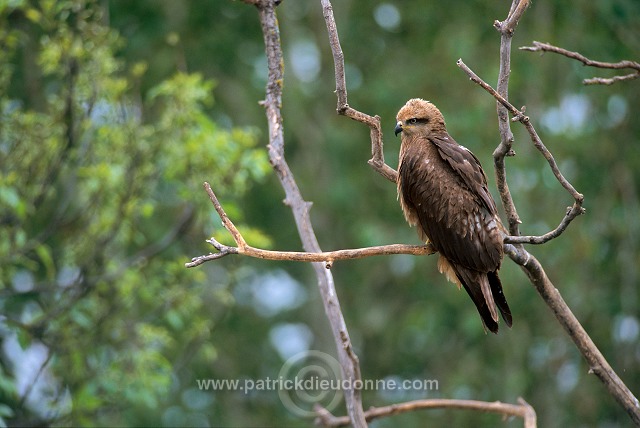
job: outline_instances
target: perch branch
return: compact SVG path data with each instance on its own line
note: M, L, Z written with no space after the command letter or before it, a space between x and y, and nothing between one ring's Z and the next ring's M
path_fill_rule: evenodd
M378 418L390 416L402 413L426 409L440 409L444 408L453 409L461 409L502 414L506 417L511 416L520 417L524 419L524 428L536 428L536 412L527 402L520 398L518 405L498 402L485 402L473 400L439 399L428 399L411 401L382 407L372 407L365 411L365 417L368 422ZM323 407L315 410L318 414L316 421L316 425L327 427L339 427L348 425L349 421L348 417L336 417Z
M334 262L338 260L344 260L357 259L375 256L399 254L416 255L430 255L436 252L430 245L413 245L395 244L354 249L347 249L317 253L286 251L276 251L266 250L246 245L242 250L238 247L232 247L222 244L213 238L211 238L205 241L215 247L218 252L193 258L191 262L185 263L185 267L189 268L198 266L208 261L218 259L231 254L239 254L250 257L271 260L286 261L309 262L324 262L327 269L331 268Z
M326 268L330 268L335 260L356 259L380 255L402 254L419 255L429 255L436 252L431 245L412 245L396 244L355 249L349 249L318 253L304 252L273 251L256 248L248 245L237 228L229 218L208 183L203 184L215 209L222 221L223 225L232 236L236 243L236 247L228 246L220 243L212 237L206 241L216 248L217 252L193 258L191 262L184 264L189 268L198 266L208 261L218 259L231 254L237 254L262 259L305 262L323 262Z
M630 74L608 78L604 78L596 77L583 80L583 84L588 85L599 84L610 85L616 82L635 79L640 77L640 63L633 61L625 60L614 63L591 60L580 53L571 51L546 43L534 41L532 46L523 46L518 49L533 52L552 52L581 62L586 66L598 68L622 70L623 69L631 69L636 71Z

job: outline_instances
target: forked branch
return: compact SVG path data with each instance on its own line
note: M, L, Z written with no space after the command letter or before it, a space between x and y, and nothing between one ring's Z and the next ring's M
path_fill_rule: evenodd
M517 121L523 124L530 136L532 142L535 147L543 156L547 161L555 177L562 186L574 199L574 205L568 208L563 218L557 227L551 231L541 236L522 236L518 235L505 237L504 242L514 244L542 244L557 237L566 229L573 219L585 212L585 210L582 206L584 198L562 174L552 154L543 143L530 120L530 118L524 114L524 108L520 110L515 107L504 97L478 76L460 59L456 63L469 77L472 81L480 86L493 96L495 99L513 115L512 121ZM501 194L503 201L506 199L512 202L511 195L505 195ZM499 191L505 192L504 188Z
M323 10L323 14L329 37L329 41L334 61L337 102L337 110L338 114L343 115L366 125L370 128L370 133L372 157L368 162L374 170L389 180L396 183L398 174L396 170L385 163L383 151L383 134L381 130L380 120L380 116L371 116L354 109L348 105L345 73L344 56L340 43L332 5L330 0L321 0Z
M207 193L226 230L231 234L236 244L235 248L222 244L212 237L206 241L216 248L217 252L196 257L184 265L189 268L198 266L208 261L218 259L231 254L237 254L257 258L271 260L306 262L324 262L327 269L331 268L334 261L352 259L356 259L374 256L398 254L423 255L429 255L436 252L431 245L412 245L396 244L355 249L348 249L326 252L295 252L266 250L253 247L248 245L237 228L227 215L209 184L205 182L204 186Z
M526 125L535 146L539 139L527 117L522 113L508 103L508 86L510 70L511 44L513 29L518 22L509 18L505 21L509 26L496 22L496 29L501 33L500 56L500 70L498 80L498 91L494 90L469 70L465 70L472 80L491 93L498 102L498 115L501 143L494 152L498 188L504 205L510 220L509 226L516 245L505 244L505 252L514 262L519 264L554 315L590 366L590 373L596 374L608 391L628 414L636 425L640 425L640 405L637 399L612 368L596 346L547 276L540 262L523 248L517 238L525 238L519 236L518 225L519 221L511 195L506 184L505 157L512 152L513 136L507 114L507 110L514 114L514 119ZM544 236L560 234L563 224L568 225L572 215L578 216L582 211L582 196L563 184L575 200L574 206L568 210L567 214L557 229ZM516 10L525 10L517 5L527 5L529 0L513 0L509 17L515 14Z
M629 69L634 70L634 72L624 75L607 78L596 77L583 80L583 84L588 85L602 84L603 85L610 85L617 82L636 79L640 77L640 63L633 61L625 60L614 63L598 61L592 60L577 52L571 51L546 43L534 41L532 46L526 46L520 47L520 50L535 52L550 52L562 55L568 58L574 59L581 62L586 66L605 69L614 69L618 70Z

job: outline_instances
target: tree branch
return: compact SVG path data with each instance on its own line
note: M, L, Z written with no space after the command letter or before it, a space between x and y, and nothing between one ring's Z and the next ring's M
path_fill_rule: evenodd
M545 302L590 366L590 373L595 373L610 393L626 411L636 425L640 425L640 403L613 370L548 278L542 266L536 258L525 250L520 244L524 242L533 243L540 243L558 236L568 225L571 220L584 212L582 205L583 198L561 175L550 152L544 147L528 118L523 112L518 110L508 102L508 83L510 70L511 38L520 15L513 20L509 18L503 23L496 22L495 27L501 34L500 61L500 71L498 81L498 91L495 91L460 61L458 63L472 80L490 93L498 102L498 114L501 143L494 152L498 187L505 209L510 216L510 231L513 236L505 238L505 242L512 242L518 245L505 244L505 253L520 266ZM556 177L566 190L571 194L575 201L558 227L554 230L540 237L527 237L519 236L518 225L519 221L511 195L506 184L506 176L504 168L504 158L512 152L513 136L508 118L507 110L514 115L514 120L520 121L526 128L534 144L548 161ZM519 10L524 12L527 0L513 0L509 17Z
M524 418L524 428L535 428L537 423L536 411L525 401L519 397L519 405L497 402L485 402L473 400L439 399L428 399L411 401L382 407L371 407L365 413L366 420L369 422L375 419L407 412L428 409L460 409L496 413L506 416L512 416ZM323 408L315 409L318 414L316 421L316 425L329 428L345 426L349 424L349 417L337 417L333 415L327 410Z
M510 234L515 236L520 235L519 228L521 221L519 217L507 183L505 164L505 157L515 155L512 149L514 138L510 128L507 109L498 101L497 106L498 124L501 137L501 142L493 153L496 182L507 219ZM513 0L508 16L503 22L496 20L493 26L501 33L499 74L497 86L497 90L504 98L508 98L508 83L511 69L510 62L511 39L519 20L529 4L529 0L523 1Z
M609 365L548 278L539 262L522 247L523 243L540 244L559 236L575 217L583 213L583 195L577 192L561 173L552 155L542 142L527 116L508 102L508 85L510 69L511 39L521 17L529 4L529 0L513 0L507 19L503 22L497 21L493 25L501 33L500 68L497 91L481 79L459 59L458 64L473 81L485 89L496 99L501 142L494 152L494 158L498 188L509 222L510 235L504 238L506 254L523 269L536 289L578 348L589 365L591 373L595 373L636 424L640 424L640 406L637 400ZM360 377L359 361L353 350L337 298L332 275L327 268L335 260L382 254L430 254L434 250L428 246L410 246L396 245L321 253L309 217L309 203L304 201L284 157L284 142L281 113L282 55L275 10L278 0L243 0L258 7L264 36L269 70L266 98L264 102L269 126L269 158L286 193L286 203L292 208L305 253L269 251L250 247L225 213L210 187L206 184L207 191L226 228L233 236L237 247L224 246L211 237L209 241L217 249L217 253L193 259L189 267L230 254L240 254L277 260L313 261L323 302L333 333L344 378L353 386ZM504 161L506 157L514 155L512 148L514 139L510 129L509 113L526 128L534 145L546 159L555 177L574 200L558 227L542 236L521 236L518 229L520 221L507 184ZM520 406L507 404L454 400L420 400L363 411L359 389L352 388L345 391L348 417L336 417L323 409L318 409L318 421L326 426L342 426L350 423L356 427L366 427L366 420L423 408L446 407L474 409L524 417L526 428L535 426L535 411L522 400ZM330 0L321 0L334 61L338 113L365 124L370 128L372 157L368 162L377 172L392 182L397 181L397 171L384 163L383 142L379 116L369 116L348 106L343 53L341 49ZM636 78L621 76L617 80Z
M620 76L615 76L611 78L604 78L596 77L582 80L584 85L595 85L599 84L604 85L611 85L617 82L621 81L632 80L636 79L640 77L640 72L637 72L629 74Z
M589 373L595 374L604 385L608 391L628 414L634 423L640 426L640 404L638 400L612 368L568 306L547 275L539 261L532 255L525 251L525 259L520 259L516 256L509 254L512 259L520 265L538 292L572 340L589 365Z
M574 219L585 212L585 209L575 202L572 206L568 207L565 215L558 226L545 234L538 236L524 236L520 235L516 236L506 236L503 242L506 244L537 244L535 245L543 244L559 236L564 232L571 222Z
M233 247L222 244L213 238L207 240L218 252L193 258L191 262L185 264L186 268L196 267L208 261L218 259L231 254L238 254L256 258L272 260L307 262L323 262L327 269L331 268L334 261L339 260L356 259L374 256L397 254L422 255L430 255L435 253L435 249L430 245L412 245L396 244L355 249L347 249L328 252L320 252L314 253L306 252L271 251L253 247L248 245L237 228L229 218L214 193L209 184L205 182L204 186L215 209L222 221L223 225L229 232L235 241L237 246Z
M477 75L459 58L457 65L468 75L471 80L479 85L488 92L514 116L512 120L523 124L530 136L533 144L547 161L551 170L558 181L575 200L577 204L581 206L584 199L584 196L576 191L576 190L562 174L552 154L542 142L531 122L529 116L525 116L524 111L524 106L521 111L516 108L506 99L504 95L500 94ZM512 141L513 143L513 136L511 136Z
M561 172L553 156L540 139L528 116L524 116L524 108L520 110L513 106L510 102L474 73L460 58L456 64L476 83L488 92L509 112L514 116L512 120L521 122L526 128L535 147L547 161L554 175L561 185L574 199L574 204L567 212L557 228L542 236L530 236L524 237L517 235L519 233L517 225L520 221L518 217L517 223L510 223L511 233L516 235L505 238L505 243L526 243L541 244L560 235L574 218L586 212L583 207L584 196L576 190ZM495 162L500 165L501 172L497 174L505 179L503 186L498 186L506 210L515 212L515 206L506 184L506 174L504 170L504 158L511 150L511 145L513 141L513 136L509 127L502 124L501 128L501 143L497 150L498 156ZM508 149L506 153L501 145Z
M543 52L553 52L581 62L586 66L589 66L597 68L612 69L624 69L629 68L640 72L640 63L627 60L620 61L616 63L605 62L592 60L577 52L570 51L550 44L536 41L534 41L532 46L525 46L518 48L521 50L536 52L538 51Z
M348 105L344 62L344 55L341 48L337 29L330 0L321 0L323 8L323 14L327 29L334 62L338 114L343 115L367 125L371 130L370 136L372 149L372 157L368 163L381 175L394 183L397 182L398 174L396 170L385 164L383 153L383 142L379 116L371 117L352 108ZM409 411L418 409L420 405L411 402L382 408L378 415L372 416L376 409L366 412L368 420L378 417L398 413L398 408L407 409L401 411ZM517 21L528 5L528 0L518 3L514 2L510 14L511 18L507 25L513 30L517 24ZM535 411L527 404L530 410L525 419L525 428L535 428ZM331 424L331 419L326 418L332 415L322 409L318 409L319 416L318 421L328 426L339 426ZM348 417L340 418L341 424L348 424ZM450 404L457 400L449 400ZM490 406L492 403L483 403ZM389 411L383 409L394 409Z
M533 46L523 46L518 49L533 52L551 52L562 55L568 58L582 62L586 66L607 69L617 69L615 70L629 69L636 70L632 73L621 76L616 76L612 78L602 78L596 77L583 80L583 84L588 85L599 84L610 85L619 81L632 80L640 77L640 63L633 61L625 60L614 63L598 61L592 60L577 52L570 51L547 43L533 41Z
M268 149L269 159L285 192L285 203L291 207L304 250L311 253L317 253L321 251L310 220L309 212L310 204L304 200L284 156L284 141L283 122L281 114L283 71L284 62L275 8L281 2L278 0L260 0L255 3L258 9L264 39L268 68L268 78L265 101L261 104L265 107L269 131L269 140ZM331 271L322 263L313 263L323 304L334 338L343 378L349 381L349 385L356 385L361 378L358 358L354 352L337 296ZM359 390L352 387L343 391L349 416L354 427L366 427Z
M397 171L386 164L384 160L383 147L383 136L380 123L380 116L370 116L354 109L348 105L344 62L344 55L341 48L336 24L333 12L333 8L330 0L320 0L323 8L323 13L329 37L329 41L334 61L337 102L337 110L338 114L343 115L368 126L370 130L372 157L368 162L371 167L385 178L395 183L398 175Z

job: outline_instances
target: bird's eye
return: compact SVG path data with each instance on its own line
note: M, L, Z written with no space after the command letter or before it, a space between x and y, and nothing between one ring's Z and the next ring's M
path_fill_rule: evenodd
M418 119L416 118L412 118L407 121L411 124L416 124L418 121Z

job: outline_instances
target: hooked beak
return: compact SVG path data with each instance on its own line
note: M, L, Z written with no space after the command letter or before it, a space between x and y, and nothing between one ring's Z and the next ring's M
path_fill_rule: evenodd
M402 123L400 122L398 122L395 128L395 132L394 130L395 136L396 136L403 131Z

